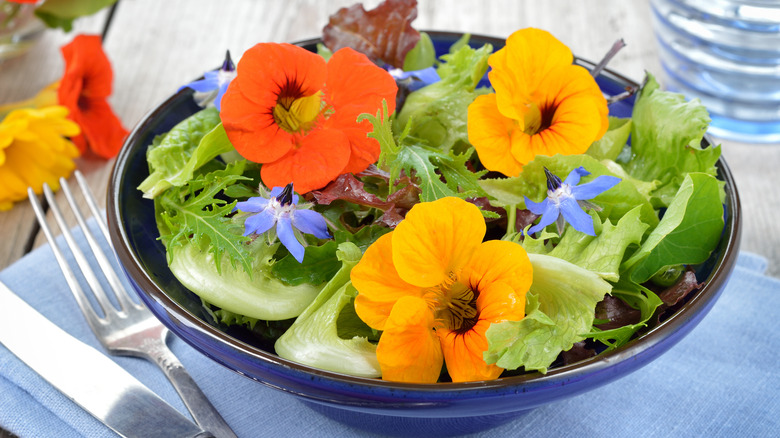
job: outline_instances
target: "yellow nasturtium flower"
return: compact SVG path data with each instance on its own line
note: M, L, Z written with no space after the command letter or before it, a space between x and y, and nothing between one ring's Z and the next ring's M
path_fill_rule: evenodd
M517 176L522 170L523 165L533 160L536 155L551 156L557 154L571 155L584 153L593 142L603 136L608 127L608 109L606 100L595 80L585 68L572 64L573 56L571 50L546 31L529 28L516 31L507 39L505 47L493 54L488 60L491 70L488 77L496 93L478 96L468 108L468 139L477 151L480 160L487 169L500 172L508 176Z
M504 371L495 365L486 363L482 357L488 346L485 332L491 323L510 320L515 321L524 318L525 296L532 282L532 267L525 251L518 243L494 240L482 242L487 228L478 207L461 199L451 197L415 205L393 232L382 236L368 248L358 265L352 270L351 280L358 293L355 302L356 313L372 328L383 331L376 351L384 380L433 384L439 377L444 361L452 381L471 381L495 379Z
M75 168L74 158L79 155L78 149L66 138L77 135L80 131L78 125L67 119L68 110L63 106L54 105L38 109L30 108L14 109L0 123L0 210L9 210L14 202L27 198L27 187L32 187L37 193L41 193L43 183L48 183L55 191L59 186L58 179L69 175Z

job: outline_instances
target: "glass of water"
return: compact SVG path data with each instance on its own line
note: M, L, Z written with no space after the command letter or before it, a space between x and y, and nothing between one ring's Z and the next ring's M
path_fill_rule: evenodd
M653 20L666 87L692 98L699 98L710 112L712 119L710 132L718 137L753 143L780 143L780 0L651 0Z

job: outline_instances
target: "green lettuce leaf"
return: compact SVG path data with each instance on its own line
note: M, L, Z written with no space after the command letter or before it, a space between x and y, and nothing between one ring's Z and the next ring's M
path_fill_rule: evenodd
M218 111L212 107L199 111L178 124L165 135L159 145L150 147L147 153L147 159L152 173L137 188L144 193L145 198L153 198L173 186L183 186L192 176L192 172L198 167L221 153L211 154L210 150L219 150L224 151L229 143L223 129L214 130L221 125ZM202 140L207 140L195 163L188 164Z
M433 66L436 60L435 49L432 41L429 35L424 32L420 32L420 39L414 47L414 48L407 53L404 60L403 69L405 71L410 71L421 70Z
M186 287L206 302L238 315L262 320L275 321L290 319L300 315L316 297L322 288L322 284L316 286L308 283L292 286L283 283L270 274L269 269L278 244L268 246L263 239L257 239L250 245L243 244L251 258L251 271L247 272L240 267L231 265L224 260L219 265L224 265L221 270L216 270L215 253L201 250L196 244L179 245L168 249L171 259L170 268L175 277Z
M702 173L691 173L686 175L682 185L666 211L660 223L650 234L639 249L623 265L623 269L631 269L630 279L636 283L643 283L655 275L673 266L683 264L697 264L705 261L718 243L724 225L722 200L723 196L723 183L710 175Z
M597 274L603 279L614 282L620 278L620 267L624 255L630 245L640 245L644 233L648 226L640 220L640 207L635 207L614 225L608 219L602 224L596 220L596 236L590 236L574 229L573 227L567 227L559 243L547 254L570 262Z
M574 343L585 339L585 334L591 331L596 304L611 290L611 285L594 273L561 259L547 255L529 254L533 269L533 282L527 297L526 315L521 321L508 321L492 324L485 333L488 340L488 349L484 354L485 361L510 370L522 367L529 371L536 370L544 373L562 351L570 349Z
M354 337L350 339L341 339L337 326L338 320L343 308L351 303L357 291L351 286L350 275L351 269L358 263L362 255L358 247L351 243L341 243L336 254L342 264L341 268L325 286L316 298L296 320L291 327L274 343L275 351L280 357L322 369L363 377L380 377L381 373L376 356L376 346L363 337Z
M610 160L615 160L626 145L631 132L632 124L631 119L625 118L620 118L609 116L609 128L602 138L594 142L589 148L586 153L591 156L599 160L607 159Z
M290 285L296 285L307 283L314 285L320 285L328 281L339 269L341 264L336 257L336 253L338 245L335 241L329 241L320 246L309 246L305 247L305 254L303 262L299 262L290 254L275 262L271 267L271 271L272 275L284 283Z
M455 150L461 153L468 145L467 122L467 107L481 92L475 89L488 67L487 60L492 52L492 46L486 45L476 50L464 44L457 52L441 56L443 62L437 70L441 80L409 94L396 120L395 129L406 126L411 120L411 128L409 136L430 147L434 147L446 154L457 145L465 146Z
M719 145L702 149L701 142L711 119L706 109L697 99L688 101L680 94L661 90L653 75L649 75L636 101L632 116L631 148L633 157L626 165L627 172L634 177L646 181L658 180L660 183L655 195L664 206L669 204L686 174L690 172L699 172L716 175L715 165L721 153Z

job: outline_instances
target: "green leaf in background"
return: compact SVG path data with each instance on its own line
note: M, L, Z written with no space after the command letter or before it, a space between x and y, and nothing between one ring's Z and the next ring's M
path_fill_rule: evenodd
M413 49L408 52L404 61L403 70L406 71L410 71L421 70L433 66L436 60L435 49L432 41L429 35L424 32L420 32L420 39Z
M617 348L627 343L636 332L647 325L647 321L652 317L656 310L663 302L654 292L640 285L627 281L622 280L612 287L611 295L622 300L634 308L640 310L640 321L635 324L629 324L618 328L607 330L596 330L590 333L586 334L586 337L601 342L607 346L609 350Z
M72 23L74 19L84 16L91 15L106 7L114 4L118 0L46 0L44 3L37 7L35 13L48 27L55 28L61 28L66 32L72 31Z
M682 185L666 211L659 225L653 230L637 252L632 255L623 265L623 269L631 269L630 279L638 284L646 281L658 273L672 266L683 264L703 263L717 245L724 225L722 200L723 184L714 177L703 173L691 173L686 176Z
M721 153L719 145L702 149L701 142L710 120L707 110L697 99L686 101L683 95L661 90L653 75L649 75L637 99L633 111L631 140L633 157L626 165L627 172L635 178L646 181L659 180L660 184L655 195L664 206L668 205L681 183L686 173L693 172L703 172L714 176L716 172L715 164Z
M330 241L320 246L309 246L305 247L305 254L303 262L299 263L293 256L289 254L280 260L276 261L271 267L271 272L273 276L288 285L296 285L307 283L314 285L319 285L328 281L340 268L341 264L336 257L336 252L338 245L335 241Z
M137 188L144 193L144 197L153 198L174 185L173 180L180 186L186 183L187 179L182 173L202 140L221 123L218 110L212 107L200 111L185 119L168 132L157 146L150 147L147 153L147 160L150 165L151 173ZM219 141L222 135L215 133L209 143L216 146L225 146Z
M628 118L620 118L609 116L609 127L607 131L601 139L595 141L589 148L586 153L591 156L599 160L605 159L614 161L621 152L626 144L631 133L632 121Z
M598 226L596 230L597 236L590 236L576 230L572 227L567 227L560 241L548 255L563 259L597 274L603 279L615 282L620 278L620 266L627 248L631 245L640 245L643 235L648 226L640 220L640 207L638 206L629 212L614 225L608 220Z
M468 144L467 124L467 107L481 92L475 89L488 67L487 60L492 52L492 46L486 45L476 50L466 45L453 54L442 55L442 62L437 70L441 80L409 94L396 120L395 129L405 126L411 119L411 129L409 136L419 140L428 146L438 148L446 154L457 145L464 146Z
M585 155L570 155L566 156L558 154L552 157L538 156L531 162L525 165L520 175L516 177L480 180L479 184L488 194L496 199L496 205L506 205L517 204L522 208L526 207L523 195L534 201L539 202L547 196L547 183L543 168L545 167L563 180L574 169L581 166L592 174L582 178L581 184L586 183L599 176L604 175L618 176L611 172L609 168L591 156ZM610 219L614 224L636 207L640 207L640 217L641 221L653 227L659 223L656 211L648 198L642 194L632 180L622 180L617 185L594 198L592 202L603 209L598 214L602 220Z
M513 370L523 366L527 371L536 370L544 373L562 351L570 349L574 343L585 339L584 334L590 332L593 323L596 304L612 289L611 285L594 273L561 259L545 255L529 254L533 269L533 282L527 297L526 317L519 321L508 321L491 324L486 333L489 346L483 357L487 363L494 363L502 368Z

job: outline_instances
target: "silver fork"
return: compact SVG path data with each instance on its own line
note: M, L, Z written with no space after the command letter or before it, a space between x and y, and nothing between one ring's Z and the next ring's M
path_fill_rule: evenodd
M166 341L168 331L143 304L136 304L126 291L108 259L90 230L65 179L61 177L60 186L107 281L113 290L119 308L111 302L83 253L78 247L66 223L52 191L48 185L44 185L44 194L59 227L84 276L88 283L103 315L99 315L89 301L55 241L53 234L47 223L45 214L37 197L32 190L28 188L28 194L36 216L75 298L90 327L105 349L112 354L141 357L157 364L171 382L199 426L219 438L237 437L167 346ZM106 239L110 243L107 227L89 187L80 172L76 171L76 178L91 212Z

